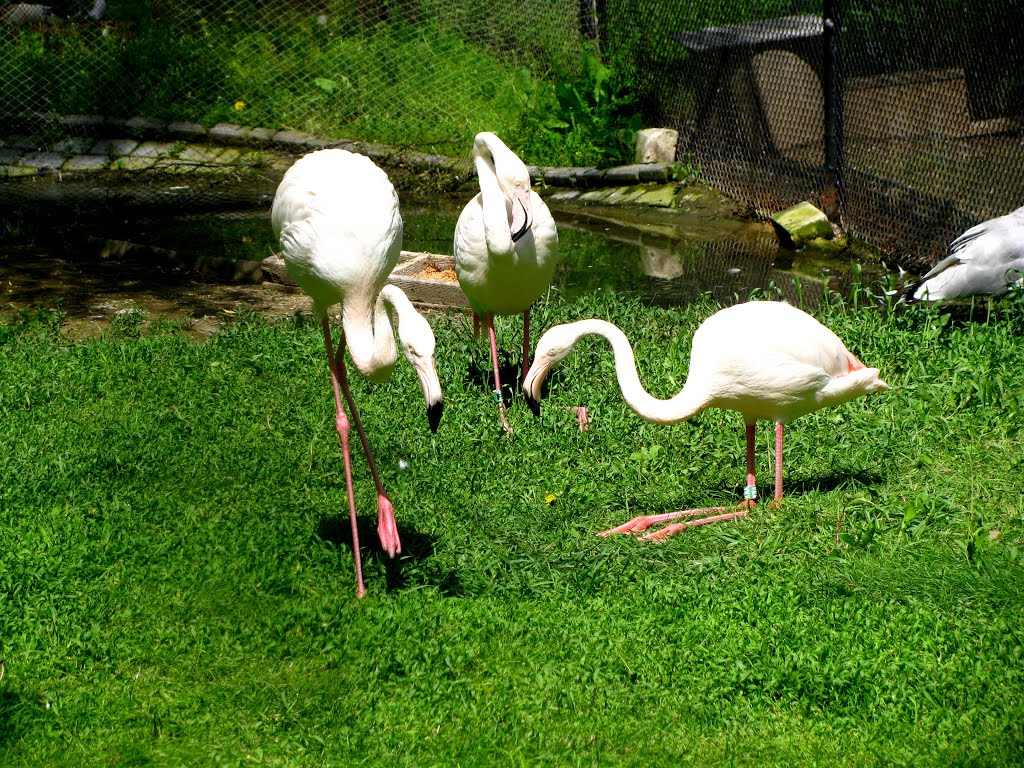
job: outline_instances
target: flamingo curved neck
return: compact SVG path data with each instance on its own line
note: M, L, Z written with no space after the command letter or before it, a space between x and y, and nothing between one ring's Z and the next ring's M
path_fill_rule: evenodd
M499 255L512 253L514 245L509 224L509 202L498 177L493 157L488 149L478 147L475 153L475 164L479 181L485 240L490 254Z
M389 308L393 306L393 296L384 287L373 304L361 302L348 302L344 307L342 319L346 345L352 360L359 373L373 381L383 381L389 378L397 362L397 348Z
M613 324L598 319L578 322L581 327L577 340L584 335L600 335L609 341L613 350L617 378L623 398L632 410L643 419L657 424L671 424L688 419L708 406L709 400L706 386L689 376L683 389L676 395L668 399L658 399L646 391L640 381L632 348L625 334Z

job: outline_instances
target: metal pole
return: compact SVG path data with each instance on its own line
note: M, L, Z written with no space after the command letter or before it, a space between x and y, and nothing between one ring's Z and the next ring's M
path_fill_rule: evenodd
M601 47L601 27L604 10L604 0L579 0L578 7L578 16L581 35L586 40L594 42L597 46Z
M831 221L839 222L841 218L844 188L843 115L841 26L840 22L841 0L823 0L824 43L823 47L824 139L826 176L822 193L823 208Z

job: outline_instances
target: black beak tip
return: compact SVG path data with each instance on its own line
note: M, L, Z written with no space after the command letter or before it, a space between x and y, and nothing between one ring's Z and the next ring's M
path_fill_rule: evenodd
M540 415L540 401L536 400L527 393L524 398L528 406L534 415L534 416L539 417Z
M436 434L443 414L443 400L427 406L427 417L431 432Z

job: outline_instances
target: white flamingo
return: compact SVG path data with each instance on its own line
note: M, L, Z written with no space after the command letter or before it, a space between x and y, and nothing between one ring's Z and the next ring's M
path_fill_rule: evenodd
M344 396L368 461L378 494L378 533L383 549L392 557L402 549L390 499L384 491L356 406L348 387L344 353L346 346L358 372L375 382L390 378L398 358L392 322L397 320L397 330L403 353L419 376L431 430L436 432L442 413L442 394L434 363L435 337L427 321L418 313L401 290L385 282L400 257L403 229L396 193L386 174L366 157L338 149L326 149L301 157L285 174L277 190L272 207L272 223L280 241L290 276L311 297L322 326L336 403L336 426L342 445L353 540L358 596L364 595L349 447L350 422L340 399ZM336 353L332 344L328 308L341 304L342 334Z
M591 333L605 337L612 345L618 382L627 405L642 418L655 423L670 424L683 421L710 407L740 411L746 424L747 478L744 502L732 512L723 507L688 510L639 517L601 534L641 532L653 525L683 516L705 515L696 520L670 525L642 538L660 538L686 528L745 516L755 504L754 445L755 423L759 418L776 422L775 503L782 500L782 453L784 424L821 408L840 404L869 393L890 389L879 377L878 369L865 367L832 331L804 312L782 302L756 301L722 309L703 322L693 336L689 372L683 389L671 399L659 400L645 391L638 377L633 351L625 334L615 325L595 318L556 326L548 330L538 341L534 363L523 388L528 403L538 415L542 383L551 367L566 356L578 339Z
M988 294L999 296L1008 293L1012 286L1021 286L1024 278L1024 206L1006 215L983 222L967 230L952 242L949 255L937 264L919 280L905 288L902 295L908 303L919 301L936 301Z
M476 325L483 319L489 335L495 379L494 397L498 404L501 421L506 431L511 431L506 418L498 366L497 346L493 316L523 314L524 324L522 377L526 376L529 365L529 315L531 306L549 286L557 263L558 237L554 220L540 196L532 190L527 165L492 132L480 132L474 140L474 160L481 191L463 208L457 223L454 238L455 269L462 289L471 304Z

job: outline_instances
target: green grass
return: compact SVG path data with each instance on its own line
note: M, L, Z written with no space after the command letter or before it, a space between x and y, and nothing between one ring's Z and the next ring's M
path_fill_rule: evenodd
M887 318L871 307L832 306L817 312L865 362L880 367L893 390L806 417L787 430L786 501L778 511L762 507L745 520L689 531L661 544L592 535L635 514L737 499L744 469L739 415L714 410L671 428L643 423L622 404L604 342L583 343L554 373L539 421L516 398L509 413L516 434L504 438L479 373L488 359L462 318L433 316L447 409L438 436L429 434L414 373L403 363L387 385L352 381L407 548L395 562L381 558L373 534L374 490L361 454L354 456L368 596L356 601L341 464L319 329L307 316L276 324L248 316L200 344L173 324L124 322L102 338L73 343L60 336L59 315L42 311L0 328L0 659L0 765L844 765L1019 765L1024 755L1024 627L1020 412L1024 363L1020 306L1009 302L978 322L964 323L929 308ZM683 385L690 335L714 307L652 308L606 292L569 305L554 294L535 309L536 329L585 316L604 316L628 330L647 389L666 397ZM760 428L758 464L763 486L770 485L770 429ZM594 427L581 434L567 405L589 405ZM505 349L517 348L520 324L506 319L498 329Z

